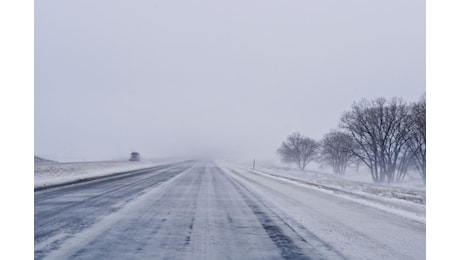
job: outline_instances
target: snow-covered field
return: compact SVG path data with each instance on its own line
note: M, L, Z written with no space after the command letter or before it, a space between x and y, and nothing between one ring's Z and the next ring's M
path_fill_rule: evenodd
M89 162L60 163L56 162L35 163L34 167L34 189L74 182L80 180L89 179L99 177L108 176L123 172L141 169L152 167L175 161L173 160L152 160L147 159L139 161L111 161Z

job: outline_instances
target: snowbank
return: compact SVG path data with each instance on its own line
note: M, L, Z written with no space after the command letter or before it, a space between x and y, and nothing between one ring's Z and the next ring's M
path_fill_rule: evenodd
M68 183L86 179L108 176L123 172L148 168L171 162L171 160L143 160L141 161L112 161L90 162L68 163L55 163L35 164L34 175L34 189L38 189L46 187Z
M394 198L402 200L406 200L418 203L425 204L426 200L426 188L421 179L409 179L403 182L399 183L385 184L387 183L375 183L370 180L369 174L361 172L340 176L328 173L315 171L304 171L297 169L282 168L273 166L261 166L255 170L265 173L299 181L309 184L324 188L331 188L338 191L377 195L388 198Z

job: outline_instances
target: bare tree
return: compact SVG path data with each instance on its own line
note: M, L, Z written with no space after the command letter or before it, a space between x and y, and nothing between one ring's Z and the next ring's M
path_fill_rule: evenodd
M300 133L296 132L288 136L287 140L283 142L281 146L277 151L283 162L289 163L294 162L301 170L305 169L306 165L316 158L318 150L320 144L316 141L310 138L302 136Z
M372 177L375 182L390 182L403 180L406 173L412 161L413 155L408 146L411 124L409 106L404 103L401 99L394 98L388 101L382 97L372 101L363 100L352 105L352 110L343 114L340 121L340 127L348 131L357 145L352 151L354 155L360 159L371 171Z
M426 94L418 102L412 105L411 110L411 119L412 123L411 132L411 138L409 143L409 147L414 157L414 163L422 178L426 184Z
M354 143L352 136L346 133L338 131L332 131L326 134L321 142L320 155L319 159L321 162L332 166L333 171L335 174L342 175L344 174L347 167L352 160L354 156L352 151Z

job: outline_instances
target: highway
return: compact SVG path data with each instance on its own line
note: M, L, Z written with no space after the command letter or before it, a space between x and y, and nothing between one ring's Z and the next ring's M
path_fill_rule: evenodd
M251 173L242 169L227 167L211 161L188 161L175 164L162 165L121 175L43 190L35 192L34 225L35 259L425 259L425 223L420 223L345 200L335 196L303 188L299 186Z

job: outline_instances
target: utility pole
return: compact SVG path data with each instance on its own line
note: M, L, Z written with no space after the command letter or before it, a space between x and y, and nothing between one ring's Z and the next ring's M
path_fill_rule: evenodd
M255 158L253 161L253 165L252 169L255 170Z

